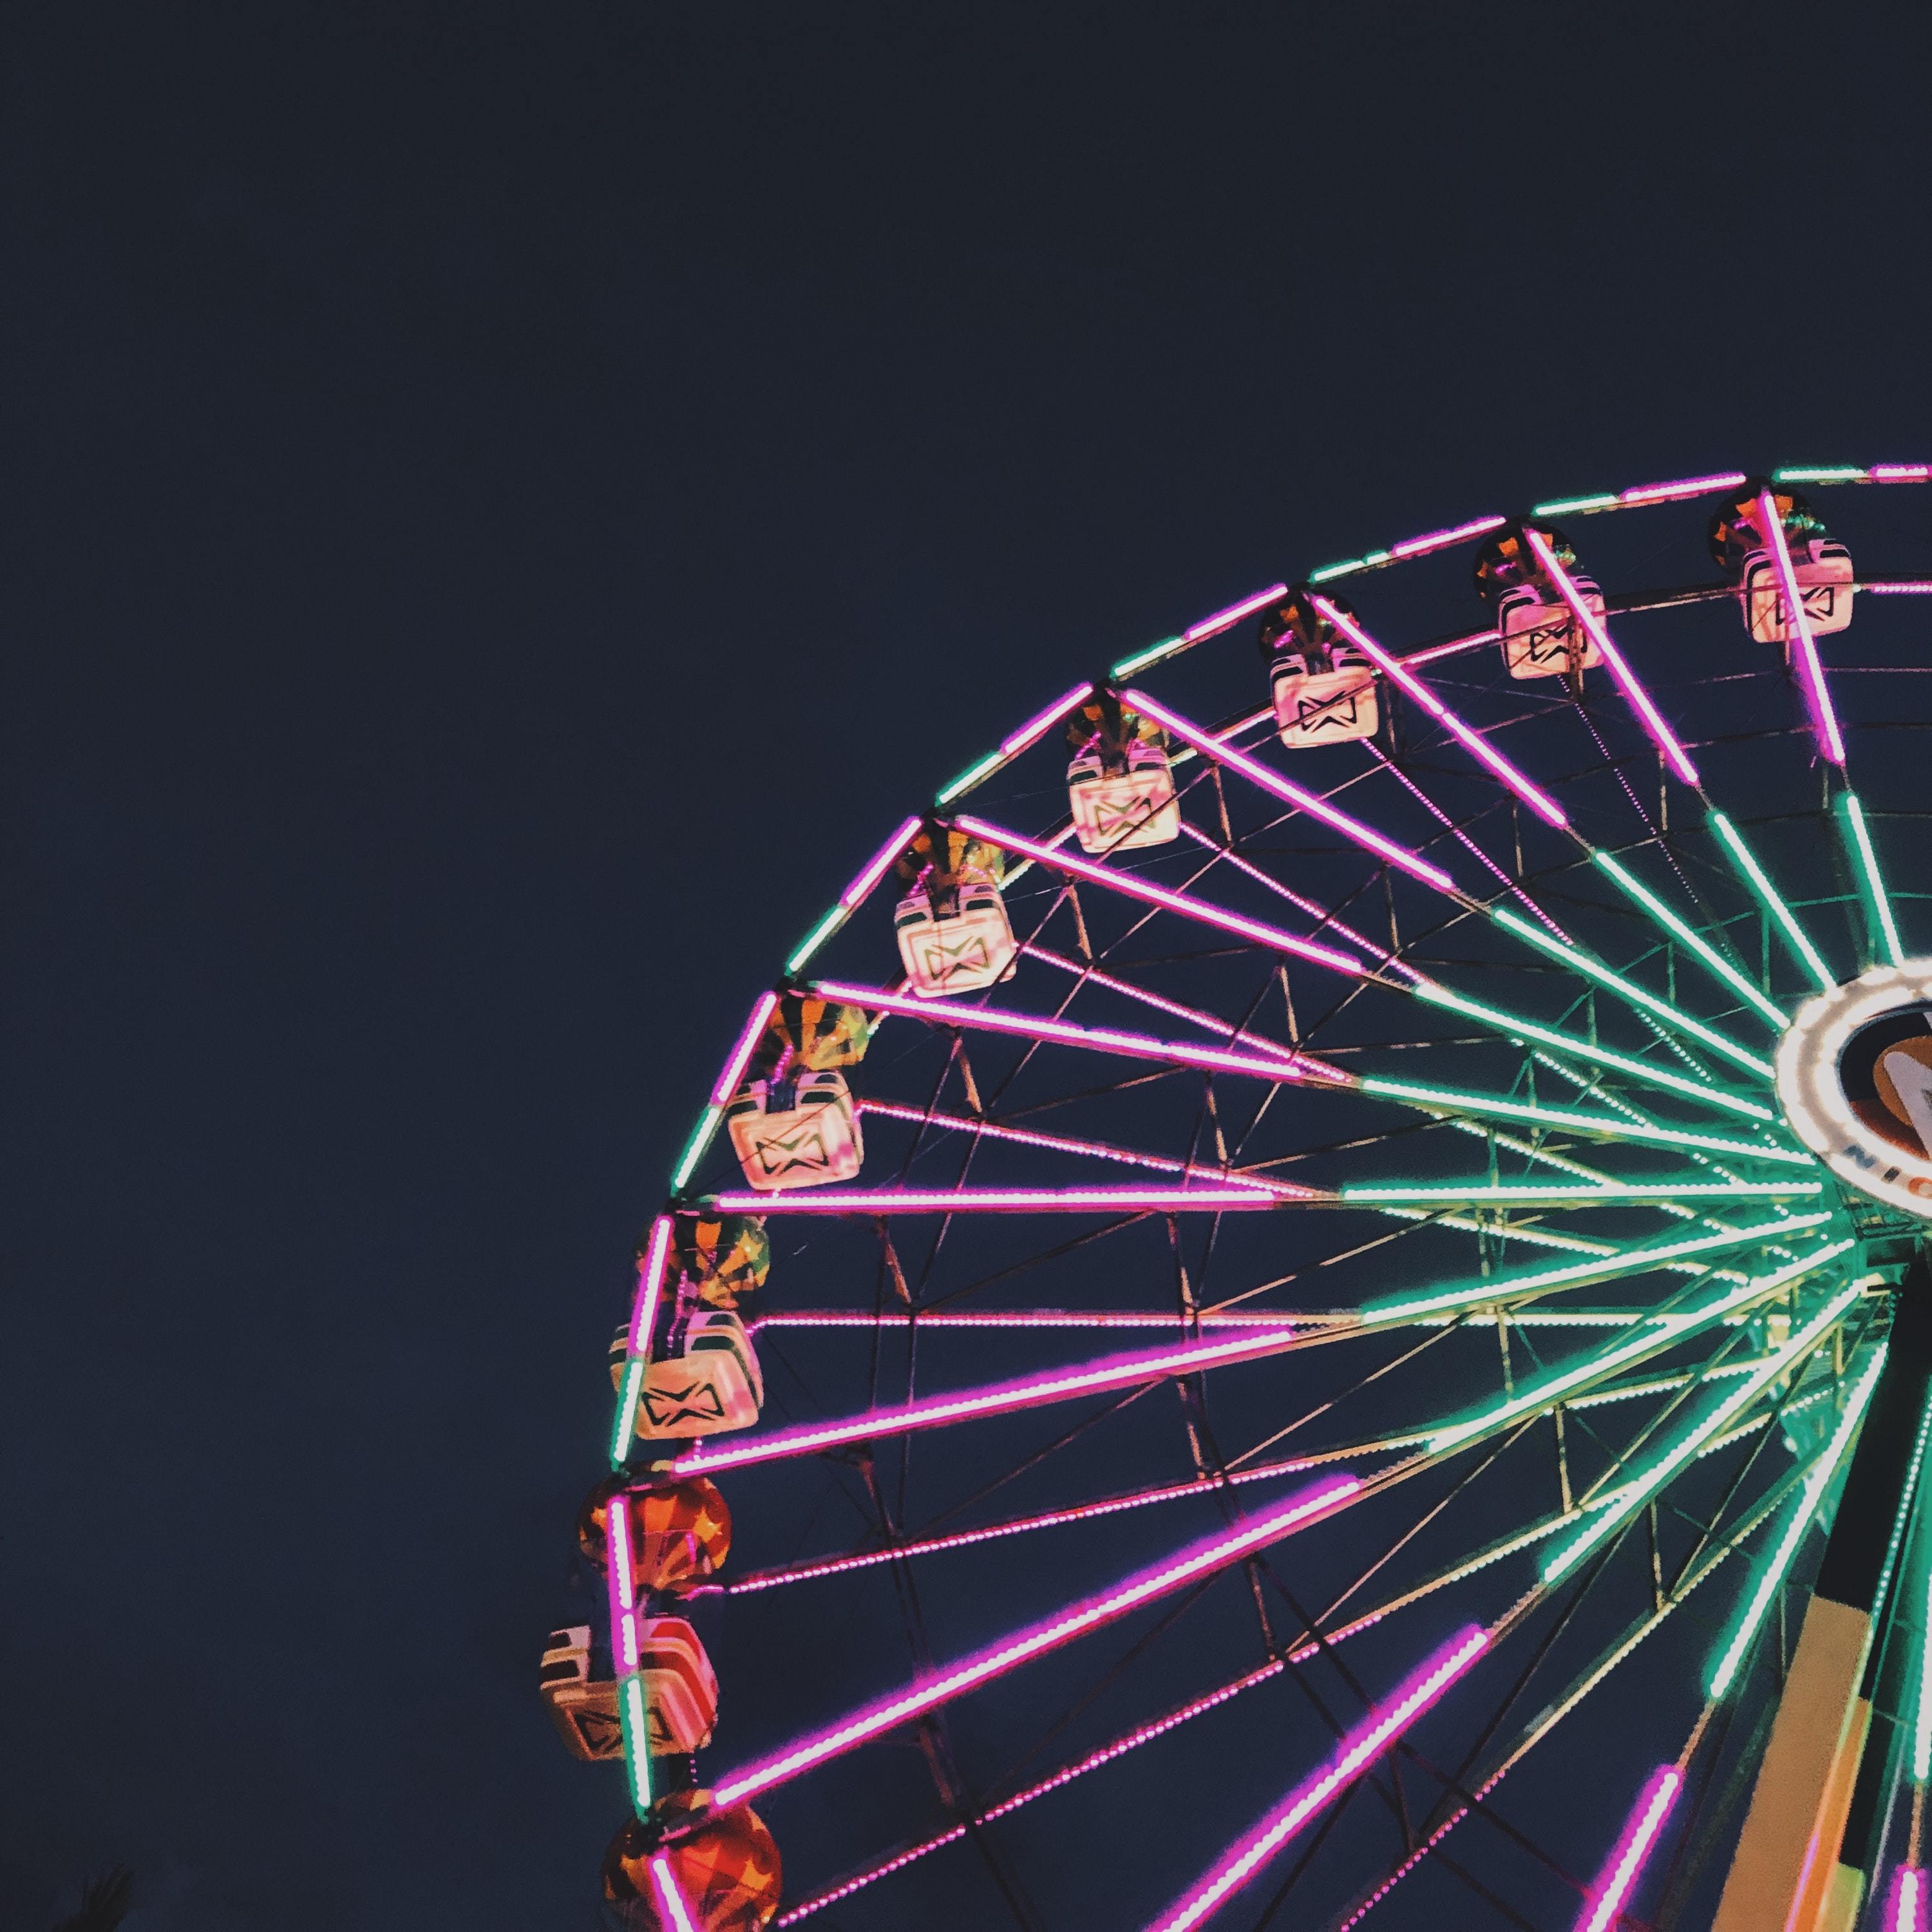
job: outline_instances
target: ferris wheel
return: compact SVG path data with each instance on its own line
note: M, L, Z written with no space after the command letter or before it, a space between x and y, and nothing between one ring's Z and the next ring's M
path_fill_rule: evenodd
M1932 865L1920 772L1932 710L1922 598L1931 592L1923 464L1702 476L1480 517L1264 589L1065 690L886 836L752 1008L640 1245L634 1303L614 1349L612 1468L579 1523L583 1553L608 1578L609 1620L556 1632L542 1666L552 1716L578 1756L622 1761L632 1810L604 1871L611 1922L682 1932L763 1928L1523 1927L1923 1928L1924 1790L1932 1774L1932 1514L1918 1496L1932 1356Z

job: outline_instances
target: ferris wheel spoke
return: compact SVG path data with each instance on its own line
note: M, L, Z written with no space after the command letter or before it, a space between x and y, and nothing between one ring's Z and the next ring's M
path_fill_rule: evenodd
M1794 912L1778 890L1737 826L1726 814L1713 807L1708 814L1706 823L1760 904L1771 914L1787 944L1812 975L1820 990L1829 992L1836 984L1836 979Z
M1452 1202L1499 1208L1520 1206L1571 1208L1643 1203L1666 1208L1714 1199L1770 1199L1813 1197L1824 1192L1824 1184L1816 1180L1713 1180L1696 1172L1664 1182L1592 1184L1563 1186L1539 1183L1498 1184L1480 1176L1465 1180L1411 1184L1345 1184L1336 1191L1341 1205L1430 1208Z
M1768 487L1760 493L1756 504L1757 520L1771 553L1784 610L1788 640L1795 646L1801 686L1820 756L1842 772L1846 762L1844 744L1801 589L1798 584L1781 515L1778 511L1774 491Z

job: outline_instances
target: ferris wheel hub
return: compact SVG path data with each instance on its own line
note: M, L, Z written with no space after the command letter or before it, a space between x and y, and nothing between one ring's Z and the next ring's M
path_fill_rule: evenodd
M1920 1221L1932 1220L1932 958L1876 967L1810 1000L1801 1008L1779 1042L1774 1061L1778 1098L1793 1132L1849 1190Z

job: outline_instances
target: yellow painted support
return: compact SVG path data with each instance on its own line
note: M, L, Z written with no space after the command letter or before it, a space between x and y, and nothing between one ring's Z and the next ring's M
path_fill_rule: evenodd
M1813 1865L1827 1874L1834 1868L1858 1753L1846 1748L1871 1622L1869 1612L1815 1595L1809 1604L1712 1932L1814 1932L1796 1914ZM1831 1816L1838 1772L1847 1762L1834 1826Z
M1838 1860L1846 1821L1873 1714L1870 1701L1856 1699L1834 1761L1807 1855L1804 1878L1789 1919L1790 1932L1822 1932L1825 1911L1843 1868Z

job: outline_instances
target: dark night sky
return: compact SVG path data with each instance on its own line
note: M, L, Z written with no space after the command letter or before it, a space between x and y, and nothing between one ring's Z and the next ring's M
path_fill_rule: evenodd
M1932 451L1924 118L1932 18L1924 9L922 7L62 4L11 10L0 91L0 609L5 900L4 1732L0 1924L40 1927L84 1870L124 1858L143 1886L129 1930L580 1926L616 1793L560 1751L535 1698L535 1644L562 1610L571 1520L608 1426L602 1357L632 1244L747 1000L888 824L1076 675L1306 562L1533 499L1737 465L1923 459Z

